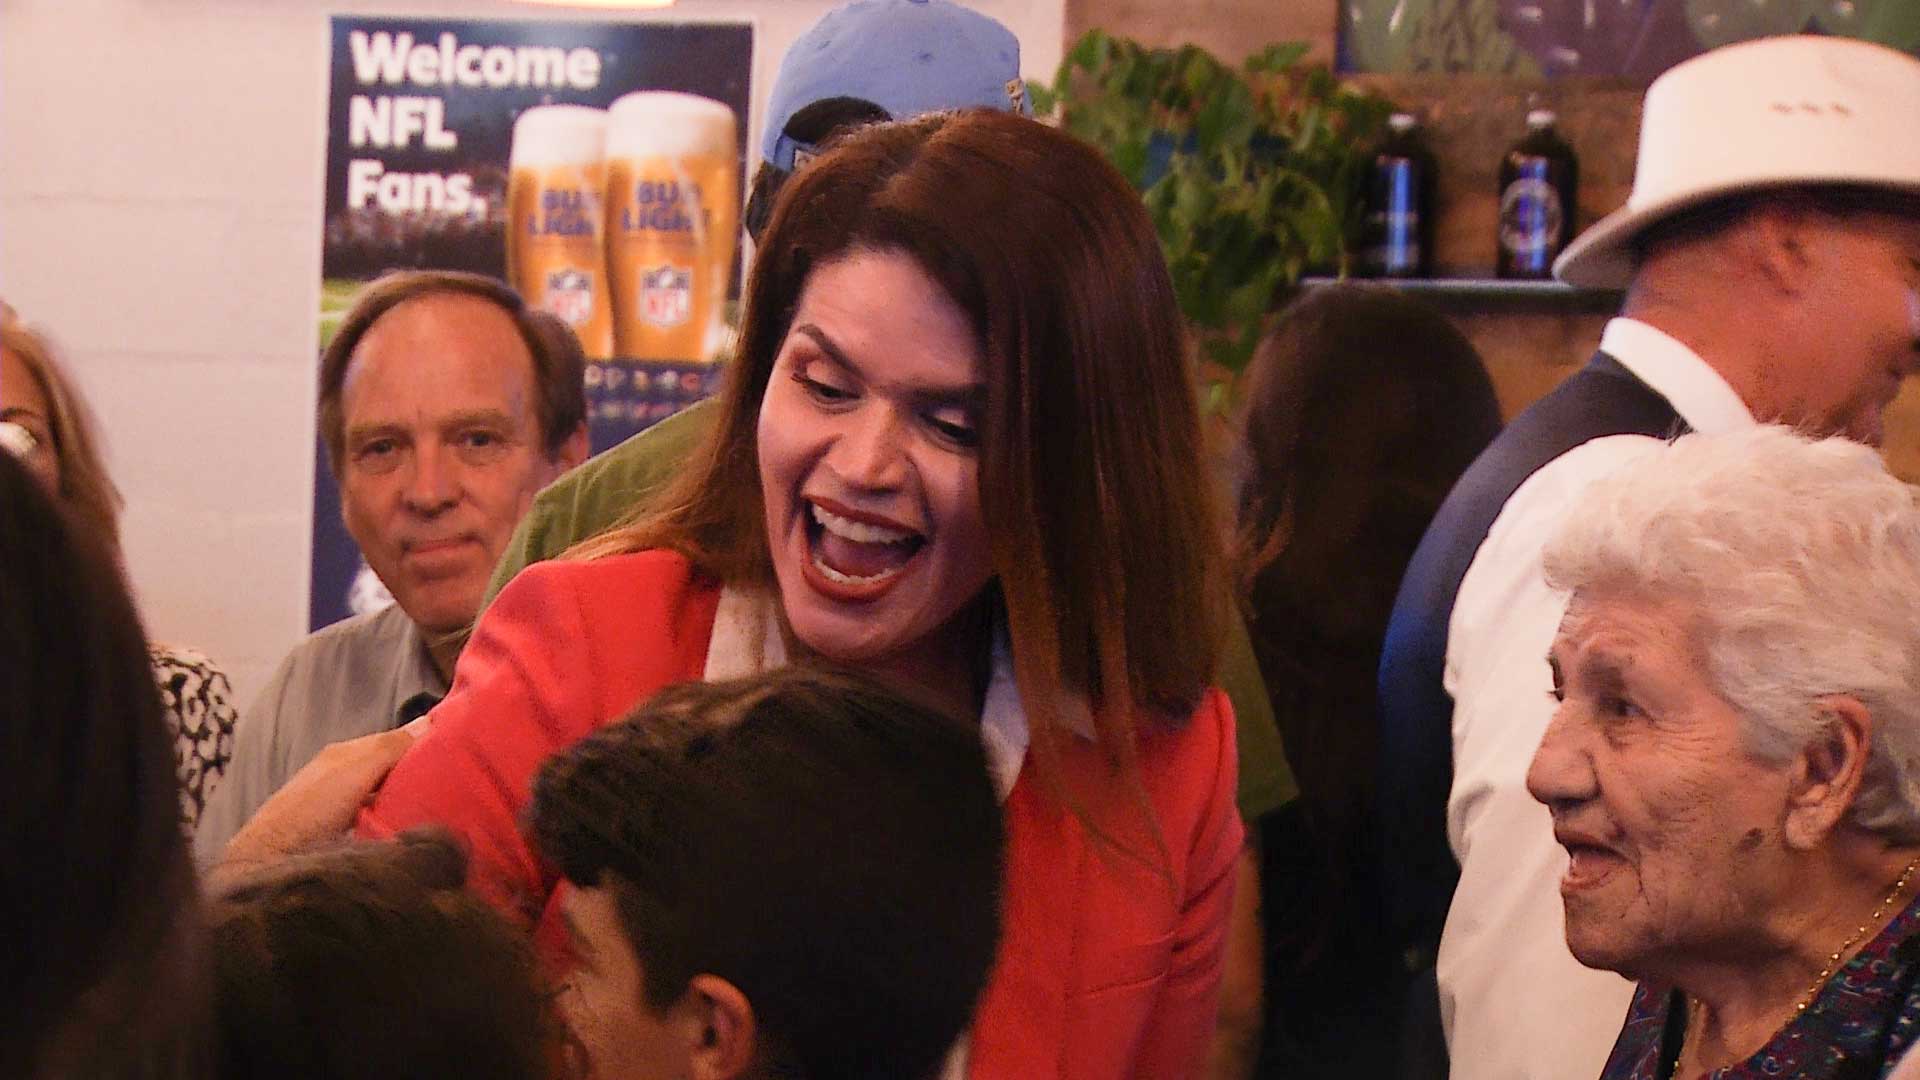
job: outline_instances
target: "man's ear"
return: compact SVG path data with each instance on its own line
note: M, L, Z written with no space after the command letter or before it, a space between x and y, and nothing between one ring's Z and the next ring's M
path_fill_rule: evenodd
M1874 718L1866 705L1850 695L1832 695L1813 702L1823 722L1816 736L1794 757L1783 832L1787 845L1804 852L1820 845L1845 820L1859 794L1871 748Z
M555 466L554 478L578 466L586 460L590 452L588 425L583 421L561 445L553 459Z
M1767 283L1783 295L1797 295L1804 291L1815 261L1811 241L1809 212L1789 202L1764 205L1753 212L1747 229L1748 252L1761 276Z
M691 1056L690 1076L697 1080L734 1080L747 1076L757 1057L757 1025L751 1004L743 993L728 980L710 974L698 974L690 980L683 1003L693 1010L692 1016L701 1026Z

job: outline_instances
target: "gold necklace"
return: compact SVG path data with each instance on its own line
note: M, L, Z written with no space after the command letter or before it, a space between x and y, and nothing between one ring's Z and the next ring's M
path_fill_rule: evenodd
M1796 1019L1816 999L1819 992L1852 948L1863 939L1871 928L1876 928L1888 910L1905 891L1910 878L1920 861L1919 856L1907 864L1885 897L1867 919L1829 957L1827 962L1795 1007Z
M1886 896L1868 917L1828 958L1827 962L1795 1005L1793 1019L1797 1019L1812 1004L1827 981L1839 967L1843 957L1874 928L1878 925L1891 907L1904 893L1915 869L1920 866L1920 857L1916 857L1906 865ZM1688 1020L1670 1078L1680 1076L1680 1063L1684 1060L1689 1040L1695 1029L1700 1003L1688 995L1682 995L1687 1004Z

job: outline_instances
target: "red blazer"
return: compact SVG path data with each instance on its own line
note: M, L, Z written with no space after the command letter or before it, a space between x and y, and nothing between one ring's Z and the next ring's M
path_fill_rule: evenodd
M1076 742L1063 753L1062 779L1115 844L1100 841L1023 767L1005 805L1008 839L1000 954L970 1035L969 1072L973 1078L1174 1078L1198 1074L1212 1028L1241 827L1235 807L1234 721L1225 696L1213 689L1188 723L1175 731L1157 725L1143 735L1139 753L1142 784L1157 816L1158 837L1137 811L1091 743ZM378 838L424 823L444 823L471 844L474 887L548 939L557 921L556 873L533 853L519 829L535 768L545 757L620 716L664 686L702 677L720 589L676 554L654 551L590 561L537 563L518 576L487 610L458 664L451 693L433 712L432 731L397 766L359 822L360 833Z

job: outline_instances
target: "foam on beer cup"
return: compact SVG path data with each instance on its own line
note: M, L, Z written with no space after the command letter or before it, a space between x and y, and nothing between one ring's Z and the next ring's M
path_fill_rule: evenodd
M605 149L607 157L702 153L731 156L737 154L736 121L732 108L722 102L689 93L669 91L640 91L621 96L609 108Z
M613 355L610 284L606 270L604 236L604 149L607 118L605 111L576 105L551 105L528 108L515 121L509 161L507 255L508 279L530 306L558 316L572 328L589 358L602 359Z
M578 105L547 105L528 108L515 120L509 166L585 165L598 164L602 159L605 147L608 116L604 110Z
M724 341L723 309L739 228L739 165L736 115L728 105L696 95L663 90L625 94L610 106L606 139L609 271L614 284L613 322L617 348L622 356L661 360L709 359Z

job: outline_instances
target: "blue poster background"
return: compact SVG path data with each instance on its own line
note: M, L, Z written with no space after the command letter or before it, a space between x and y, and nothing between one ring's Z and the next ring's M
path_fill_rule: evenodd
M745 23L612 23L338 17L331 20L329 116L319 338L322 349L361 284L393 268L454 269L504 277L507 178L513 122L529 106L574 103L603 109L629 91L668 90L692 93L721 102L734 110L740 160L745 163L753 29ZM613 359L589 362L586 387L592 449L597 453L718 388L719 371L714 364ZM309 625L315 630L384 600L342 523L339 496L324 446L316 442ZM471 46L484 50L546 45L563 51L590 50L599 58L591 86L545 72L533 85L448 83L433 61ZM367 201L349 207L350 167L353 162L376 161L382 174L435 177L434 205L395 211ZM349 116L354 98L388 98L417 122L402 145L396 136L385 146L350 146ZM408 71L405 60L412 48L433 46L419 71ZM464 177L465 198L443 197L453 176ZM480 71L480 53L469 53L468 73Z

